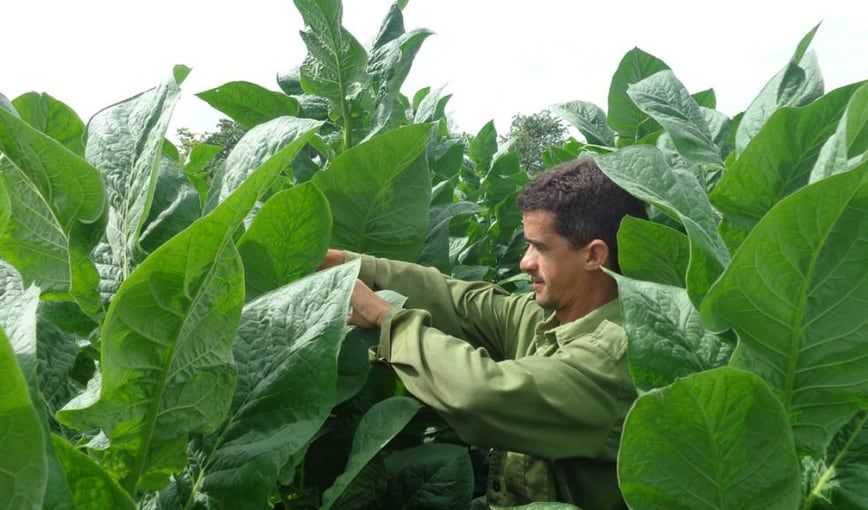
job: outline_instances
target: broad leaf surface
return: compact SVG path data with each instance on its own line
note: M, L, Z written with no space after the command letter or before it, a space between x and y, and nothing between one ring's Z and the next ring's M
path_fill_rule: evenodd
M608 126L605 112L599 107L592 103L583 101L573 101L566 103L560 104L549 107L550 111L567 121L583 134L587 143L606 146L615 146L615 135Z
M365 385L372 367L369 357L369 348L379 344L379 330L351 327L348 331L342 343L338 363L337 403L341 403L356 395ZM380 290L375 293L395 307L402 308L407 300L405 296L389 290Z
M11 345L5 333L0 329L0 370L3 374L3 383L0 387L0 450L3 454L0 458L0 507L26 510L31 509L38 510L42 508L48 475L48 468L45 451L45 439L43 429L30 397L27 383L17 362Z
M392 503L391 508L412 509L423 509L464 510L470 507L473 494L473 467L466 447L450 444L431 443L394 453L386 458L386 467L390 481L389 498Z
M739 333L740 343L733 363L761 375L783 403L792 423L798 449L802 452L822 452L836 431L865 403L868 396L868 317L864 312L864 304L868 298L868 223L864 220L868 205L868 162L850 172L831 177L798 191L775 206L757 225L738 250L726 271L711 290L701 308L704 323L716 329L732 328Z
M140 259L140 234L148 215L158 175L163 142L174 107L180 95L179 84L170 76L157 87L100 111L88 122L87 131L86 159L102 174L105 183L108 202L108 219L106 227L106 241L110 249L111 263L119 269L122 280L130 274Z
M238 249L245 266L245 280L248 301L261 294L270 291L310 273L323 261L331 237L332 219L328 203L324 195L309 182L278 193L270 198L261 208L245 233L238 242Z
M291 117L280 117L255 127L246 133L227 156L225 163L225 171L219 180L215 180L210 190L205 210L209 211L222 202L232 193L264 162L288 146L293 144L302 134L319 127L323 123L318 121Z
M651 133L658 130L659 126L633 103L627 93L629 85L636 83L660 71L668 70L669 66L664 62L638 48L633 48L623 56L611 81L608 96L608 126L621 136L631 140L638 140Z
M801 106L808 104L823 95L823 80L814 51L805 53L820 25L817 25L801 40L792 58L785 67L770 79L746 110L736 131L735 140L736 152L740 153L745 150L752 138L758 133L777 108Z
M216 209L155 251L124 282L110 305L101 332L101 364L102 384L98 403L74 401L57 414L62 423L81 429L99 426L111 440L109 455L115 471L129 494L136 494L138 486L150 491L162 487L171 473L178 472L185 464L184 447L189 432L212 433L217 429L229 410L235 382L235 368L232 358L232 342L244 301L243 265L232 241L234 234L258 199L305 144L313 132L312 128L264 163Z
M414 399L405 397L393 397L377 403L368 410L362 418L356 429L350 454L345 471L336 479L334 483L323 495L321 510L327 510L338 502L345 490L353 480L385 445L401 431L409 422L422 405Z
M346 314L359 269L358 262L345 264L315 274L262 296L245 306L234 345L238 376L231 416L218 437L214 452L207 461L204 489L209 496L219 500L221 507L234 508L250 505L265 508L281 469L293 454L306 447L325 421L335 403L338 372L337 357L346 327Z
M682 223L687 231L691 252L686 281L688 292L694 304L698 306L708 289L729 262L729 253L717 230L717 217L695 176L682 169L670 168L665 161L662 153L654 147L639 145L625 148L616 152L598 157L597 162L606 175L629 193L651 204Z
M102 510L106 509L131 510L135 509L136 505L130 497L118 484L115 480L93 460L59 436L52 434L51 439L58 458L63 468L63 473L71 491L75 510Z
M639 281L612 273L618 284L618 293L629 343L629 365L632 378L639 389L648 390L665 386L686 375L725 365L731 356L734 345L707 331L702 326L699 313L694 307L684 289L655 283Z
M722 166L723 162L721 158L720 149L714 142L700 107L682 84L671 71L665 69L628 87L627 94L639 108L661 125L670 137L679 154L687 160L696 164Z
M426 151L431 129L427 123L399 128L378 136L343 153L324 171L316 174L311 181L328 197L334 220L332 243L334 247L390 258L413 261L418 259L425 241L428 229L428 211L431 187L430 176L427 166Z
M84 124L76 113L69 106L46 93L28 92L14 99L12 103L22 119L33 127L59 142L68 149L80 157L84 156L83 136L85 129Z
M282 116L297 116L299 108L298 100L279 92L272 91L254 83L243 81L233 81L195 95L242 126L245 130L249 130L258 125Z
M141 234L141 247L150 253L178 233L189 226L201 216L201 209L199 196L195 188L188 180L179 166L167 157L162 157L153 200L147 220L146 225Z
M618 459L619 484L629 507L654 509L687 508L740 510L750 508L790 510L797 507L800 497L799 468L786 415L779 402L759 377L744 371L724 367L688 376L663 389L649 392L638 399L627 416Z
M85 161L68 150L58 142L33 128L6 110L0 110L0 211L0 219L7 219L0 224L0 255L18 269L27 282L33 282L46 294L63 298L71 295L86 310L95 311L98 306L96 291L98 276L88 255L102 231L105 206L105 191L99 173Z
M831 92L812 104L802 108L783 108L774 113L736 160L729 165L723 177L709 197L724 216L727 229L748 232L778 201L808 183L809 177L824 144L835 131L838 123L858 85L850 85Z
M628 277L638 280L644 280L677 287L686 287L685 279L689 262L690 253L689 242L686 235L668 226L628 216L623 219L617 234L618 258L621 273Z
M835 132L826 142L821 150L810 176L810 182L815 182L829 176L844 172L852 168L854 160L860 163L868 152L868 84L862 84L851 97L846 110L839 121Z
M78 388L70 383L69 375L75 364L76 359L79 353L78 337L63 331L58 327L42 317L39 317L37 326L38 348L37 347L39 385L44 403L50 415L60 408L80 392Z

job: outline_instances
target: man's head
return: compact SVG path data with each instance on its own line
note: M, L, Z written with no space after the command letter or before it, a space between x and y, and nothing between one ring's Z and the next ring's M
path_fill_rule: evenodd
M646 218L644 205L615 184L599 169L593 160L582 159L559 165L539 175L526 185L518 197L518 205L523 214L525 236L529 245L526 253L521 262L521 269L531 275L538 304L546 308L564 312L562 320L576 314L580 316L603 303L595 303L595 292L611 291L600 287L615 285L599 270L604 266L618 271L616 235L621 221L625 215Z

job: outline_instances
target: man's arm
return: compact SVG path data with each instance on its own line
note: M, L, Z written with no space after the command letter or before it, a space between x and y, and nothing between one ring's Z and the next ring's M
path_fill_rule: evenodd
M475 347L484 347L497 360L514 356L513 330L523 311L521 299L492 284L481 282L467 282L444 276L436 269L409 263L384 259L337 250L328 250L324 261L320 268L330 267L355 258L361 258L362 262L359 278L373 290L390 289L408 297L406 308L422 309L430 312L435 327L451 335L467 341Z
M441 414L465 441L478 445L520 452L551 459L600 456L616 432L615 426L624 416L635 395L623 352L626 347L626 336L621 327L605 321L593 332L576 338L562 346L553 345L551 352L498 362L464 342L431 327L429 313L419 310L400 310L390 309L383 318L378 355L390 364L411 393Z

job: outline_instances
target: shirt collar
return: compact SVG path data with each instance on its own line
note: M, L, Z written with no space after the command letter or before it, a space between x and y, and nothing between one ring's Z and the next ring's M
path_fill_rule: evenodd
M597 329L603 321L607 320L618 324L622 324L620 301L616 298L599 307L582 317L564 324L559 324L556 316L556 312L552 312L550 316L542 323L538 326L537 331L544 334L548 339L555 340L560 344L577 336L591 333Z

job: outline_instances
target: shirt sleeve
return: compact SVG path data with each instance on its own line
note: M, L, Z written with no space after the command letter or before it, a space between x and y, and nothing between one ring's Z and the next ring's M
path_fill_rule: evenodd
M493 358L502 359L514 357L516 347L513 341L523 310L522 300L495 285L484 282L468 282L444 276L438 269L347 252L347 260L361 258L361 268L359 278L375 290L390 289L408 297L405 308L427 310L433 319L432 325L444 333L463 339L474 347L483 347Z
M533 355L514 360L494 361L484 349L476 348L431 326L431 315L424 311L391 309L385 317L378 348L379 357L390 363L409 391L441 414L464 440L471 444L524 453L543 458L596 457L602 452L613 429L635 395L629 376L623 351L626 347L626 336L620 326L605 321L593 332L573 339L548 356Z

